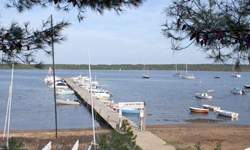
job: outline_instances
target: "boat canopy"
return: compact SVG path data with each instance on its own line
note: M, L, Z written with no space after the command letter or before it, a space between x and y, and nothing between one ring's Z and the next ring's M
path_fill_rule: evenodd
M238 87L236 87L235 90L240 91L242 91L242 89Z

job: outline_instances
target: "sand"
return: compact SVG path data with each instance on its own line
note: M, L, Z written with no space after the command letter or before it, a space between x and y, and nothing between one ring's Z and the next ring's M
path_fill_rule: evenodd
M238 125L231 124L211 123L187 123L189 124L164 125L148 126L147 130L151 131L159 137L164 140L169 144L171 144L178 149L194 149L194 146L200 141L202 150L213 150L216 146L217 143L221 142L221 146L223 150L243 150L246 148L250 147L250 126Z
M178 149L194 149L195 144L201 141L201 146L202 150L213 150L218 142L221 142L222 150L242 150L246 148L250 147L250 126L216 123L186 123L188 124L165 125L155 125L147 126L147 130L152 132L165 141L167 144L172 145ZM24 141L26 146L23 148L30 149L40 149L46 145L50 141L52 141L52 147L54 150L56 145L55 138L55 131L51 130L42 130L40 131L37 130L33 131L10 131L10 137L14 137L20 140ZM92 129L74 129L70 130L58 130L58 149L71 149L78 138L80 141L80 149L86 148L88 144L92 141ZM100 128L96 130L97 139L101 134L106 134L110 133L110 130L105 128ZM6 144L6 142L0 142L1 146ZM2 137L2 131L0 134Z

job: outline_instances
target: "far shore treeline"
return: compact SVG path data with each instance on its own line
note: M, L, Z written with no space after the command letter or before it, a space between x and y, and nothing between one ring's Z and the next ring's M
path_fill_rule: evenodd
M188 71L233 71L233 65L225 64L188 64ZM142 70L144 65L145 64L116 64L108 65L102 64L99 64L95 65L91 65L91 69L94 70ZM56 64L55 67L57 69L76 70L87 70L89 65L85 64L81 64L83 65L77 64ZM175 68L175 64L147 64L145 68L149 70L174 70ZM39 69L35 67L34 66L36 65L34 65L15 64L15 69ZM250 65L241 65L240 70L238 71L249 72L250 72ZM0 69L11 69L11 66L7 64L0 64ZM185 64L178 64L176 68L180 71L185 70ZM43 64L41 68L40 69L48 69L50 66L52 69L52 64Z

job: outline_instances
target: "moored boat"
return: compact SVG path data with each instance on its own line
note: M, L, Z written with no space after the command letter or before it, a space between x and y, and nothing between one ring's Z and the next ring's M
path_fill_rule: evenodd
M192 75L187 74L187 63L186 65L186 74L181 76L183 79L195 79L195 77L196 76Z
M209 105L203 104L203 108L205 108L211 110L215 112L218 110L220 110L220 107L216 106Z
M231 93L236 94L241 94L242 95L247 93L247 91L245 91L238 87L234 88L231 92Z
M225 110L217 110L217 113L220 115L233 118L237 118L239 114L239 113L229 111Z
M241 76L242 75L236 72L233 72L231 75L231 77L235 77L240 78Z
M194 107L189 107L189 108L191 112L200 113L208 113L209 111L209 109L198 108Z
M217 76L214 76L214 78L218 78L217 79L221 77L219 75L215 75Z
M250 85L244 85L245 88L249 89L250 87Z
M58 89L56 92L57 95L69 95L74 94L74 91L72 90L70 90Z
M65 105L78 105L81 104L77 101L66 99L67 100L62 100L56 99L56 104Z
M196 93L196 95L194 95L198 98L205 99L211 99L212 97L213 96L206 94L208 93Z

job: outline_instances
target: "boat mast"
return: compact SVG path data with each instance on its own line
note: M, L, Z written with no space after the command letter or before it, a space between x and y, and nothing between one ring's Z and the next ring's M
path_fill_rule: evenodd
M187 74L187 60L186 62L186 76Z
M9 142L8 144L9 140L9 132L10 124L11 108L12 95L13 85L13 81L14 65L14 53L13 55L13 59L12 68L11 79L11 83L9 89L9 95L7 105L6 113L5 124L4 129L3 140L5 135L6 129L6 125L7 127L7 139L6 148L9 149Z
M90 58L89 47L88 50L88 54L89 68L89 75L90 81L89 79L90 83L90 94L91 104L91 108L92 122L93 134L93 138L94 150L96 145L95 132L94 117L93 102L92 92L91 77L91 71L90 62Z
M56 138L56 149L58 149L58 143L57 128L57 114L56 99L56 93L55 78L55 68L54 53L54 42L53 33L54 35L53 31L54 33L53 28L53 19L51 14L51 25L52 39L51 38L52 42L52 53L53 69L53 78L54 84L53 82L54 88L54 102L55 118L55 132L56 136L55 134Z

